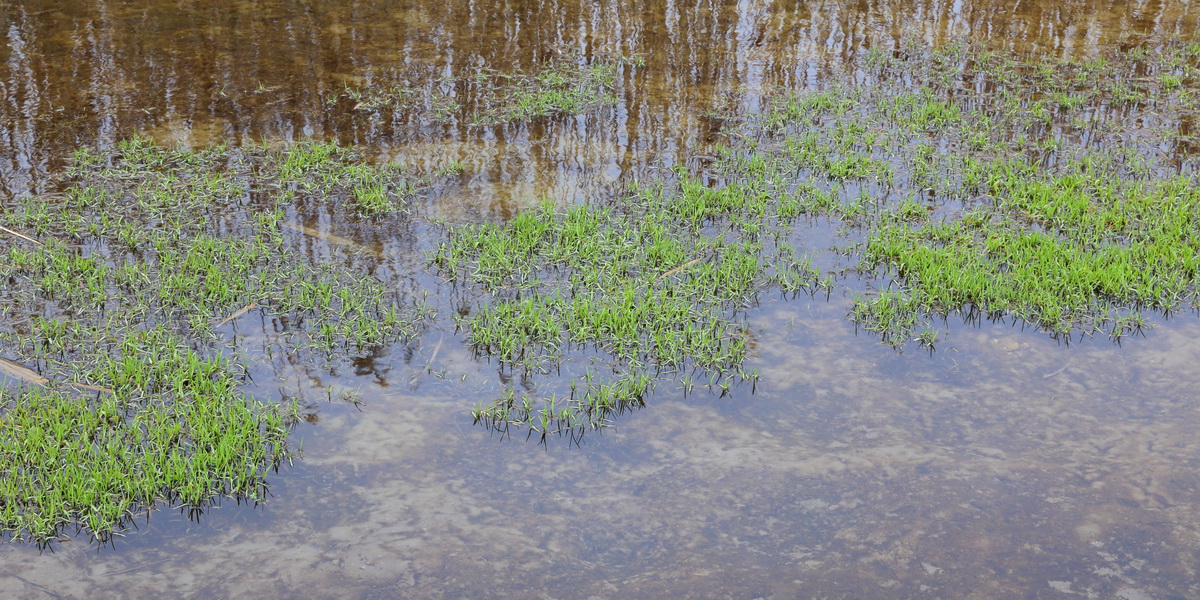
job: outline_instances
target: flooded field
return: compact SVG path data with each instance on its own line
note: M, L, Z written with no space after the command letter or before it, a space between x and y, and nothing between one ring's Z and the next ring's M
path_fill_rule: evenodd
M8 481L0 490L0 596L16 598L150 597L543 598L1200 598L1200 538L1200 322L1197 317L1200 48L1196 11L1187 2L703 2L699 3L14 2L0 5L0 281L1 447ZM29 397L99 428L80 449L143 459L141 495L119 485L97 493L121 509L56 511L47 476L74 441L53 441L44 467L16 455L41 421ZM171 474L211 468L198 489ZM243 412L205 412L212 397ZM141 447L159 439L160 463ZM13 489L40 500L12 502Z

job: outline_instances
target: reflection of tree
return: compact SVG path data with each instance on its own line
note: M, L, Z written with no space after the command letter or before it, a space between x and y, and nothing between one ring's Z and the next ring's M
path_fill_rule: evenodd
M553 133L572 129L581 137L599 140L619 172L640 167L648 156L684 152L706 125L696 116L744 87L751 92L773 85L811 85L870 46L898 47L905 37L934 46L953 39L985 40L1000 48L1078 55L1125 35L1189 34L1197 23L1189 5L1140 1L1120 4L1069 0L1065 2L956 2L952 0L818 0L811 2L704 0L698 2L610 0L599 2L466 0L432 3L159 2L155 3L71 2L23 2L0 7L0 22L5 40L0 68L0 139L2 184L8 195L28 190L50 170L67 146L96 142L105 145L137 131L192 144L315 136L387 146L413 139L467 139L477 135L461 123L474 107L470 78L489 68L504 72L523 70L563 53L642 55L647 67L630 71L619 106L601 121L553 123ZM381 121L358 118L328 100L345 89L392 85L427 86L442 76L466 83L443 86L465 117L437 127L423 126L416 115L397 114ZM502 140L526 140L535 134L520 128L492 132L496 139L471 148L481 163L538 164L527 148L505 157ZM529 176L504 171L483 176L513 182ZM581 158L559 156L556 170Z

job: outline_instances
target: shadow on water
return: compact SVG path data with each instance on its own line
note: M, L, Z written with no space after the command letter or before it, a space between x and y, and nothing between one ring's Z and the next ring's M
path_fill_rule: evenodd
M652 403L578 444L554 438L545 446L500 437L472 424L469 405L522 378L478 357L448 321L414 341L332 365L298 363L273 355L254 372L247 394L299 400L305 415L292 437L303 440L303 459L271 478L271 496L258 508L227 500L196 520L162 509L99 552L82 537L57 543L49 554L19 543L0 546L0 595L13 598L184 595L295 597L683 597L706 598L887 597L1187 598L1199 596L1193 551L1200 542L1200 445L1196 441L1200 325L1190 316L1165 321L1119 348L1101 338L1066 344L1010 323L944 321L946 342L899 354L847 321L847 292L786 301L768 297L746 315L755 343L747 365L762 371L757 387L657 389ZM81 145L108 147L135 133L195 147L326 138L415 165L460 161L465 177L419 196L429 214L454 221L506 219L544 195L571 204L604 196L617 181L648 177L683 159L704 157L726 123L724 108L755 111L774 87L816 87L877 45L897 50L909 39L932 46L966 38L1022 55L1085 58L1122 39L1192 34L1198 18L1188 3L1015 2L651 2L322 2L99 2L13 2L0 6L0 205L25 194L50 191L71 150ZM619 68L615 102L579 115L478 125L490 72L531 72L547 61L576 55L642 57ZM400 220L390 232L346 222L335 207L300 204L289 215L307 227L355 240L374 252L356 254L317 236L291 237L311 258L356 265L393 285L415 290L445 286L423 268L436 226ZM266 316L233 325L235 345L253 354L292 325ZM414 105L363 108L356 91L413 87ZM833 226L816 228L813 237L838 243ZM450 291L438 297L446 314L456 309Z

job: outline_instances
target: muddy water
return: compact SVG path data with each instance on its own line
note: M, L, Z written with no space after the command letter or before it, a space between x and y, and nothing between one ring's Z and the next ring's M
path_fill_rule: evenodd
M25 545L0 545L0 597L206 597L885 598L1197 598L1200 539L1200 372L1200 322L1186 314L1118 347L1097 339L1066 346L1008 324L946 324L948 338L934 353L895 353L846 322L848 300L837 292L830 299L766 300L752 317L761 385L725 397L660 388L648 406L578 446L499 438L471 425L466 409L499 388L494 366L475 360L452 330L433 330L420 343L329 370L265 366L252 393L305 397L313 422L299 425L305 458L272 479L272 500L257 508L228 502L192 520L164 508L107 549L74 538L44 553ZM428 198L430 213L455 218L505 216L544 194L568 202L603 193L606 185L704 152L721 120L703 113L731 103L752 108L759 92L775 85L822 85L831 72L874 45L895 46L908 37L930 44L966 37L1024 53L1081 57L1124 37L1190 33L1198 19L1185 2L745 2L526 2L233 3L31 2L0 4L0 199L46 188L70 147L110 143L134 132L194 145L319 137L362 145L383 157L462 160L469 175L460 187ZM355 112L343 90L468 76L484 66L510 72L563 53L644 55L646 65L622 69L616 105L577 118L470 128L471 90L448 86L462 109L433 124L409 114ZM397 265L413 259L420 229L374 241ZM360 390L362 407L322 398L342 387ZM247 348L271 329L268 325L238 332Z
M383 154L459 156L475 175L462 196L502 215L526 197L567 194L584 182L671 162L709 139L721 123L702 114L731 102L755 105L755 92L774 85L822 84L833 66L844 65L873 46L898 47L906 38L934 46L949 40L985 40L999 48L1057 56L1081 56L1129 36L1188 34L1196 28L1197 12L1186 2L961 2L955 1L677 2L446 2L113 2L109 1L11 2L0 3L0 97L0 192L11 194L41 189L68 149L79 144L109 144L134 133L195 145L316 137L370 145ZM611 110L580 119L478 130L467 126L474 107L468 85L439 85L435 91L462 104L448 121L431 124L415 115L353 111L353 100L328 101L347 89L379 89L475 75L485 68L511 73L562 54L641 56L647 65L622 72L619 103Z

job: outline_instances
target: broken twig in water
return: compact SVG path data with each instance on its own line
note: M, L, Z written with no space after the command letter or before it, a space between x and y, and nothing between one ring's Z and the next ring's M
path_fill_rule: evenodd
M444 334L437 343L428 361L426 362L424 372L427 374L432 372L432 365L436 358L441 348L444 341ZM415 385L423 373L416 373L408 384Z
M7 359L0 358L0 371L13 376L20 380L31 383L43 386L49 382L48 378L43 377L31 369Z
M1072 359L1068 358L1066 362L1058 369L1043 376L1043 379L1048 379L1056 376L1062 373L1071 365Z
M237 311L236 311L215 325L218 328L229 322L242 316L252 309L258 306L257 302L252 302Z
M701 258L696 258L670 270L658 276L656 279L662 279L681 271L686 268L691 266L697 263L703 259Z
M345 246L377 256L382 254L378 251L370 248L346 238L322 232L316 229L302 225L286 223L280 223L281 226L294 231L313 237L327 241L331 243Z
M17 232L2 226L0 226L0 231L3 231L12 235L30 242L42 248L43 244L36 240Z
M115 392L113 389L76 382L69 382L63 385L67 386L86 389L99 392L114 394Z

